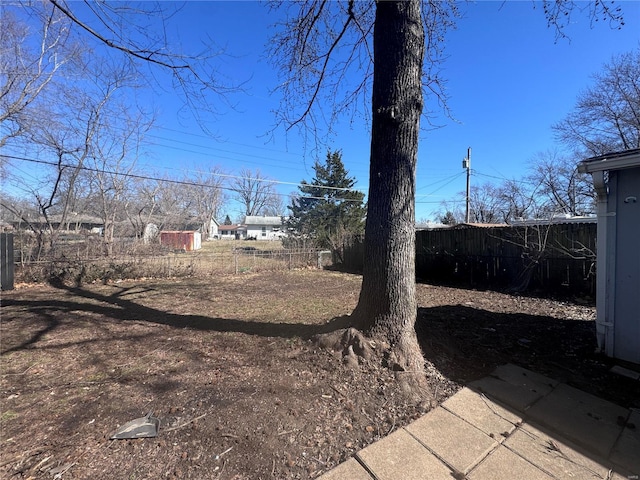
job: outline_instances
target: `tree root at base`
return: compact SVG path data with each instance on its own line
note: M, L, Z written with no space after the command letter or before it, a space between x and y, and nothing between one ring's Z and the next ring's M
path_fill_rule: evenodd
M409 403L424 404L428 409L434 405L434 396L428 384L424 358L416 341L402 340L391 346L383 340L376 338L368 337L356 328L351 327L317 335L311 339L320 347L342 353L342 363L349 368L358 368L362 362L377 361L394 372L402 394Z

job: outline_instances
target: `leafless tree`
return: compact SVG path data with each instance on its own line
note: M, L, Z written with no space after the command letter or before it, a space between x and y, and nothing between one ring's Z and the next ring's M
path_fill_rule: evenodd
M263 214L267 216L286 216L287 212L287 202L285 202L285 198L289 199L289 196L285 197L284 195L279 194L275 194L270 197L270 200L263 210Z
M166 177L161 180L156 182L156 187L153 200L156 211L155 218L160 229L176 229L181 230L186 228L190 214L194 208L194 200L185 187L189 185L182 183L183 179L177 180Z
M526 180L532 185L536 186L535 190L530 195L536 206L536 215L540 218L547 218L557 214L582 215L594 212L595 204L595 193L592 183L586 174L580 174L577 170L575 158L561 155L558 151L551 150L538 153L531 162L529 173Z
M425 52L428 58L427 71L434 72L442 35L456 14L454 2L427 2L423 12L420 0L401 2L331 2L311 1L287 5L289 21L274 41L273 48L279 51L280 66L289 80L284 83L283 97L287 103L283 107L282 112L293 112L281 119L290 126L305 124L314 129L323 118L331 120L340 112L370 111L372 137L368 205L365 239L365 262L359 302L350 319L351 325L387 344L389 363L418 396L423 396L426 388L424 362L414 329L417 308L415 297L415 175L420 118L423 113L423 86L438 89L437 76L423 75ZM341 80L359 72L360 83L345 86ZM368 105L372 97L370 110L362 107ZM331 106L327 115L326 104Z
M62 69L79 55L80 49L70 37L70 19L51 8L46 6L35 11L34 15L38 20L38 29L30 28L28 24L11 10L4 10L0 16L0 148L6 145L7 141L23 134L28 126L37 119L32 117L32 107L43 95L52 82L60 75Z
M83 128L72 133L59 122L53 121L39 125L38 130L31 132L32 140L55 157L54 166L41 184L34 188L32 182L25 183L25 188L31 191L34 195L47 228L51 249L55 246L59 232L66 224L77 198L77 188L81 182L85 162L91 153L92 143L96 128L96 117L99 113L100 107L90 112L86 117L71 125L72 129ZM56 214L55 223L52 214Z
M536 185L525 180L507 179L497 186L496 191L501 207L500 213L502 222L509 223L515 220L531 218L536 216Z
M214 44L209 36L197 53L180 51L168 36L166 22L180 11L180 7L169 2L144 2L134 5L121 2L84 2L85 9L68 0L44 0L67 17L80 31L83 38L101 46L105 46L119 53L154 86L164 88L155 80L165 72L170 73L172 78L172 92L180 96L185 105L198 120L203 129L208 130L206 122L213 115L221 113L223 106L229 107L228 94L242 90L242 81L232 82L229 76L221 74L217 61L224 56L224 49Z
M188 181L193 184L183 186L185 195L190 196L190 202L191 218L195 219L203 228L202 233L208 238L210 231L210 221L219 217L223 207L227 201L227 196L224 189L226 175L221 167L215 166L206 171L198 171L194 176L190 176Z
M129 195L129 200L126 205L124 213L131 228L136 238L143 238L148 225L154 223L155 215L158 209L159 198L159 194L161 187L161 181L139 178L135 178Z
M234 88L222 83L213 62L221 53L219 48L209 49L205 55L192 55L169 48L164 29L144 28L148 24L162 22L171 16L172 6L146 3L138 9L127 4L85 3L84 7L62 0L35 0L4 7L0 19L0 146L11 140L21 140L32 152L39 147L43 157L54 157L56 165L38 179L21 178L18 170L11 180L19 182L26 194L34 197L48 227L40 232L52 248L60 229L64 229L77 212L92 213L103 219L105 248L110 253L116 223L126 202L124 191L130 179L135 155L134 140L139 148L140 133L153 119L146 113L132 121L131 106L114 111L114 97L120 91L131 88L142 78L151 83L163 70L171 73L175 88L196 115L213 111ZM205 197L198 195L192 205L186 206L183 194L177 205L183 209L204 207ZM105 45L119 51L122 55L103 55ZM174 219L186 217L177 213Z
M581 92L577 99L574 109L565 119L553 126L559 140L584 156L595 156L617 151L640 148L640 46L634 51L616 56L593 76L593 85Z
M586 175L578 173L572 157L563 156L556 149L537 153L530 163L527 176L519 180L509 179L496 183L489 182L471 187L470 194L470 212L473 223L509 223L524 219L549 219L558 215L578 216L593 213L595 198L595 193L592 184ZM442 202L442 212L450 212L458 223L464 222L464 213L460 207L465 202L466 192L459 192L456 202Z
M109 253L116 213L115 199L121 200L127 173L132 167L136 149L139 145L141 133L149 127L140 117L131 117L129 108L123 107L119 95L121 91L135 85L131 70L124 64L116 65L110 64L104 59L88 57L88 70L94 75L78 79L75 84L56 85L57 101L47 109L39 108L39 121L30 125L27 134L32 146L40 148L42 157L52 157L56 160L45 162L51 166L41 170L46 173L35 179L15 176L14 182L33 195L43 219L36 235L46 237L50 249L55 249L60 232L66 229L78 213L94 213L103 219L105 228L105 244Z
M471 223L484 223L488 224L509 223L514 220L528 218L535 209L534 205L535 199L531 190L527 188L528 182L512 180L506 180L496 184L488 182L480 185L475 185L470 188L470 217ZM462 191L457 194L457 200L453 202L443 201L440 218L446 218L448 224L464 223L466 214L462 207L466 202L466 192Z
M225 53L210 41L197 53L182 52L170 44L165 23L179 10L176 6L161 2L146 2L134 7L130 4L101 2L68 2L64 0L18 0L8 5L3 5L0 17L0 147L26 134L31 127L40 123L45 109L57 102L60 90L53 92L53 84L57 83L72 87L86 72L81 58L89 49L93 49L92 54L100 56L105 46L120 53L123 60L154 88L166 88L160 79L165 72L171 75L173 93L181 96L185 106L193 113L206 130L206 121L227 106L227 95L241 90L240 84L219 73L217 62ZM5 177L8 173L7 157L0 157L0 176Z
M504 213L502 199L497 187L490 183L479 186L472 186L470 190L470 211L472 223L487 223L485 224L501 223L504 218Z
M110 117L118 119L117 126L113 121L104 121L98 128L93 144L91 159L86 162L91 187L95 200L93 207L87 210L93 212L102 220L103 228L102 237L105 255L112 256L117 223L123 221L129 200L129 193L132 189L133 183L133 176L145 133L151 128L151 123L147 116L140 113L134 114L128 106L122 104L114 108L110 108Z
M266 214L273 207L277 208L278 202L278 196L273 183L269 178L263 175L259 169L253 171L249 169L242 169L237 177L233 178L230 184L231 189L242 206L244 215L250 216Z
M557 40L561 38L566 38L564 28L571 20L577 9L579 13L586 14L590 21L592 27L598 22L606 24L613 29L621 29L624 25L624 17L622 8L614 0L606 1L598 0L586 2L551 0L541 0L542 8L549 28L554 30ZM533 8L537 8L535 2Z

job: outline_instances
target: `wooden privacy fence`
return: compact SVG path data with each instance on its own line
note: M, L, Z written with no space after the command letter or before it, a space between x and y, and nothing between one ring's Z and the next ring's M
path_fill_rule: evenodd
M505 289L515 292L530 290L556 294L595 295L596 239L596 223L564 223L522 226L473 226L467 225L446 229L425 230L416 232L416 276L420 280L438 284L487 288ZM363 263L363 250L361 241L344 248L344 267L352 271L361 271Z

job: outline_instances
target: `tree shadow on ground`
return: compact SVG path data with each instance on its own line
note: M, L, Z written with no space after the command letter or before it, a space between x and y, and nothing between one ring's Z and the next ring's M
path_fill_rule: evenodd
M497 365L513 363L551 377L620 404L640 407L640 383L610 373L610 368L617 362L596 352L595 325L593 321L561 319L527 313L498 313L461 305L451 305L428 308L419 308L416 326L417 335L426 358L446 377L460 384L465 384L489 374ZM31 300L3 299L3 305L22 307L35 314L43 321L24 338L4 346L1 354L31 348L47 334L61 327L60 316L79 311L90 313L120 322L143 322L176 328L218 332L234 332L263 337L298 338L306 340L316 335L341 330L349 325L349 316L338 317L321 324L280 323L262 322L209 316L171 313L137 303L134 298L127 298L133 291L129 288L119 288L110 295L83 288L59 284L55 287L74 296L68 297L61 295L59 300ZM48 348L58 348L66 345L59 344Z
M490 374L498 365L513 363L566 383L582 390L627 406L640 406L640 383L614 374L609 371L616 361L596 352L595 322L586 320L562 319L525 313L498 313L461 305L418 308L416 331L426 359L436 366L441 373L457 383L464 384Z
M43 301L8 299L3 299L3 305L23 307L45 319L45 327L35 332L18 344L2 350L1 355L31 347L45 335L60 326L60 320L49 312L55 311L66 313L77 311L88 312L121 322L132 321L153 323L176 328L218 332L233 332L266 337L299 338L306 340L320 334L332 332L349 326L349 316L336 317L325 323L314 324L261 322L208 316L170 313L162 310L137 303L125 297L132 288L122 288L110 295L106 295L79 287L74 287L56 282L55 287L87 301L75 300L49 300ZM142 293L137 289L136 294Z

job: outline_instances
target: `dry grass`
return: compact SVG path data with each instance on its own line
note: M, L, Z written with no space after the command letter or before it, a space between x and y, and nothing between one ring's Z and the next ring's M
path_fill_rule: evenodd
M284 250L280 241L245 241L217 240L203 243L203 248L192 252L166 251L116 255L109 258L102 257L85 259L75 258L26 263L17 268L15 277L17 283L37 283L51 280L76 285L131 279L187 277L291 270L318 266L318 254L308 250ZM321 260L324 267L331 262L330 255L322 254Z
M270 250L283 250L282 241L258 241L236 240L212 240L210 241L203 241L201 245L202 247L200 251L204 254L209 254L230 253L237 249L241 249L247 247L252 247L261 251Z
M63 479L162 478L191 479L311 479L425 412L420 407L405 404L391 371L374 362L363 362L354 370L343 364L340 352L324 351L308 340L312 335L338 328L332 319L350 313L357 303L361 280L359 276L319 270L303 269L200 277L130 280L74 286L67 284L26 286L2 294L0 402L1 450L0 479L51 479L65 468ZM610 365L594 354L593 308L546 300L418 284L418 333L429 368L429 378L438 401L443 401L462 384L488 374L497 364L512 362L629 406L637 406L640 386L608 373ZM158 438L121 441L108 439L118 426L151 410L162 420Z

